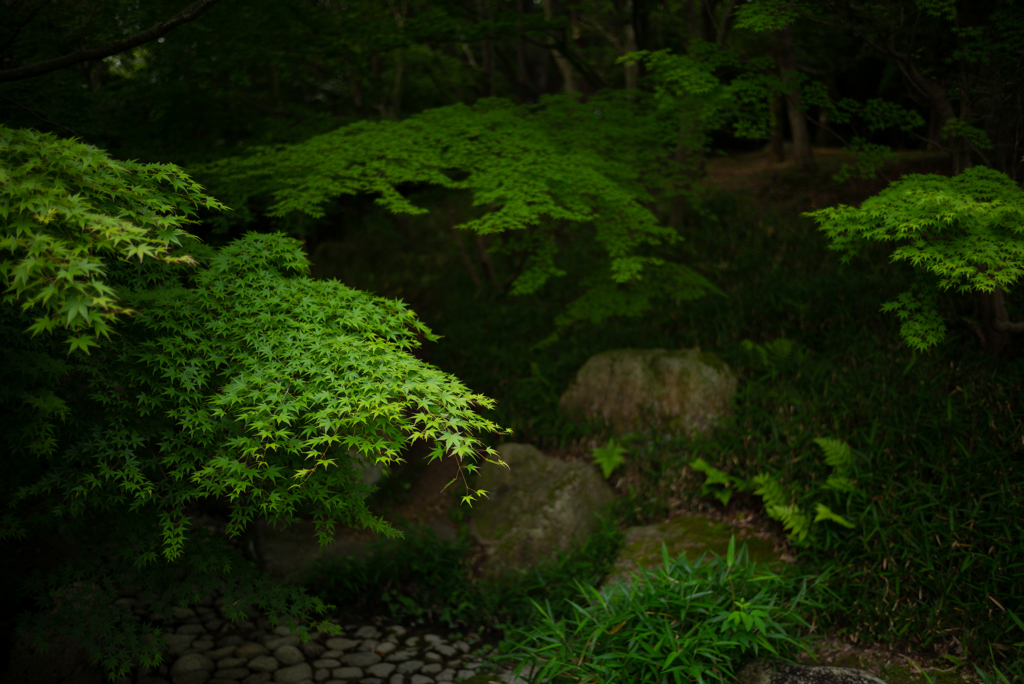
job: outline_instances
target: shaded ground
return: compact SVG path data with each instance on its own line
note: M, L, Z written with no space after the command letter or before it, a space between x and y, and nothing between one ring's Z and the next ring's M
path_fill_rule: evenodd
M840 183L831 178L844 164L853 165L856 157L836 148L814 148L814 155L819 168L817 172L804 172L796 169L791 157L781 163L774 162L770 152L753 152L708 159L705 186L732 192L751 200L760 206L778 211L811 211L839 204L857 204L886 187L890 182L908 173L929 173L949 175L950 167L948 156L942 152L916 151L896 152L898 163L883 167L875 179L853 179Z

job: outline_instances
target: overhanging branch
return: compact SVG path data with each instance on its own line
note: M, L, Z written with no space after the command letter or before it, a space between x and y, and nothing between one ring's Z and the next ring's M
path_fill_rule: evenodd
M199 0L183 11L165 21L125 39L112 42L97 48L80 50L73 53L27 66L13 69L0 70L0 83L35 77L56 70L62 69L81 62L99 60L125 51L164 36L179 25L189 22L197 18L221 0Z

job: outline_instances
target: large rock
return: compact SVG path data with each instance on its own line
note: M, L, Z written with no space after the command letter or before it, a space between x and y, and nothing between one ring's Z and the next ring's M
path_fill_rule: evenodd
M712 561L713 553L722 558L726 558L730 537L736 535L736 553L742 544L746 544L750 561L758 563L792 563L792 558L774 551L775 545L771 539L747 534L730 526L699 515L683 514L659 524L631 527L627 531L613 568L601 585L602 590L623 581L630 585L641 567L649 571L664 567L661 547L664 542L671 560L683 554L691 564L701 556L707 553L706 562Z
M593 464L563 461L549 457L530 445L510 443L498 447L501 460L508 464L509 469L486 461L480 468L475 488L489 491L488 497L474 504L469 531L488 551L482 571L485 576L495 576L508 569L528 567L582 543L600 527L595 514L615 499L613 491Z
M812 667L782 662L770 662L764 659L756 659L746 665L737 676L736 684L886 684L886 682L866 672L856 669L822 666Z
M723 418L732 414L732 401L736 391L737 378L727 365L715 355L695 349L679 350L649 349L626 349L603 352L589 359L582 367L560 401L560 408L563 413L588 419L602 419L612 426L617 435L650 429L663 434L695 433L705 431Z
M367 557L369 544L378 539L377 535L360 530L351 530L340 526L336 528L334 538L324 549L320 548L315 522L302 518L287 526L275 527L264 517L258 517L253 522L250 530L229 542L243 551L247 558L276 578L289 583L301 584L318 561L350 557L361 561ZM347 453L353 460L354 467L367 485L375 485L388 476L388 468L352 450ZM216 536L227 538L226 529L228 518L225 510L214 513L209 512L191 517L193 526L207 530ZM433 526L440 538L451 541L457 538L457 532L449 526Z

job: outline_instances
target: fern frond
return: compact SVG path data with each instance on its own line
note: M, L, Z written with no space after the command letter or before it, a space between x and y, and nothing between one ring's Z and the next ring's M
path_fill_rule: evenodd
M808 516L801 511L796 505L789 505L787 506L766 506L766 510L772 518L783 523L785 529L790 530L790 537L802 541L806 538L811 528L811 522Z
M837 523L851 529L856 528L855 524L848 521L833 512L826 506L820 503L816 504L816 515L813 521L816 523L822 520L829 520Z
M814 441L824 451L826 463L836 469L838 475L845 475L848 468L852 467L854 463L854 459L850 446L841 440L833 438L815 438Z
M784 506L788 499L780 483L771 479L769 475L763 474L757 476L752 480L757 487L754 493L760 496L764 499L766 507L773 506L777 507Z
M833 474L829 477L822 488L842 492L853 492L856 488L852 480L847 477Z

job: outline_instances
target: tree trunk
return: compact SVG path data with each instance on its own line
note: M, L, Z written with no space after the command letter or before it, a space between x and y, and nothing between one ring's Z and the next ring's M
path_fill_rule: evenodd
M784 126L783 119L785 108L783 97L777 94L772 99L772 116L773 120L772 124L770 145L772 160L776 163L781 163L785 161L784 140Z
M402 86L404 67L403 50L400 48L396 50L395 63L395 73L392 91L391 106L389 109L389 117L397 120L400 115L401 106Z
M557 48L551 47L551 53L561 74L563 79L564 89L566 93L577 92L579 89L577 85L572 65ZM545 19L551 20L553 16L553 0L544 0Z
M798 67L793 42L792 28L788 26L776 32L777 61L783 80L793 88L784 96L792 135L794 159L798 168L804 170L813 170L817 168L812 151L810 134L806 120L803 114L799 91L795 81Z
M488 80L487 88L488 96L493 97L495 94L495 69L494 50L493 41L486 37L482 42L483 58L483 67ZM490 14L488 3L484 0L478 0L478 10L481 20L489 20Z
M634 18L634 0L625 0L624 7L624 13L626 16L626 21L623 27L624 31L624 52L629 53L637 51L637 42ZM639 63L635 62L624 62L625 90L637 90L639 77Z
M517 78L516 88L517 92L517 98L520 104L526 103L530 99L529 90L529 79L527 67L525 47L525 39L521 33L516 40L516 56ZM522 28L522 21L521 17L524 13L523 0L516 0L515 10L520 17L518 21L518 26Z
M929 119L926 150L933 150L937 149L941 146L940 137L941 126L939 121L939 117L934 107L929 107Z
M699 40L706 40L707 36L704 27L705 23L703 20L703 3L699 0L682 0L682 15L683 21L686 27L687 37L690 41Z
M940 132L950 120L958 119L954 111L945 89L936 82L922 75L906 57L889 52L888 56L892 59L907 80L927 101L938 120L937 125ZM970 165L969 156L964 140L959 136L954 139L946 138L944 141L951 154L952 175L957 175Z
M1011 337L1011 333L1024 333L1024 322L1010 322L1003 291L998 285L991 293L975 291L978 323L971 323L978 337L982 348L988 354L997 354L1009 344Z

